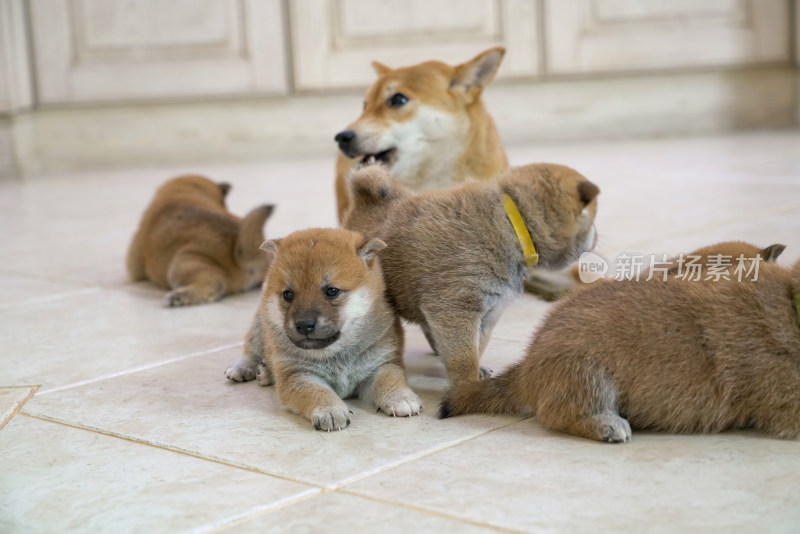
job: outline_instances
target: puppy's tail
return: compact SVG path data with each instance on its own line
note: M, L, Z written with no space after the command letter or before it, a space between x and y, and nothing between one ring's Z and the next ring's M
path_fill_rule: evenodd
M354 169L349 176L347 182L347 187L350 200L350 206L343 216L342 221L345 228L363 233L367 235L378 235L380 229L388 214L391 204L412 194L393 180L384 166L380 164L368 164Z
M525 410L529 403L519 385L522 379L520 371L521 364L517 363L498 376L474 382L470 382L454 386L446 394L440 404L439 417L441 419L464 414L475 413L506 414L518 414Z

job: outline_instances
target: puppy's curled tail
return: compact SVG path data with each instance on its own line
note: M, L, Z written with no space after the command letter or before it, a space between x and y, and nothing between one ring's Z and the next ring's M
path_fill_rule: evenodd
M519 364L515 364L501 375L478 381L465 383L454 386L446 393L440 404L438 417L442 419L454 416L473 413L508 414L518 414L526 408L527 403L518 390Z
M375 163L361 166L352 171L347 180L347 188L350 199L350 206L342 217L344 227L350 230L357 231L369 236L378 235L380 228L385 220L392 202L412 194L394 181L387 170L383 165Z

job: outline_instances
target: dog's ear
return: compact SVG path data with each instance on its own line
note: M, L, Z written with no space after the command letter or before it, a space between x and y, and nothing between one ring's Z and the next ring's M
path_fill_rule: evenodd
M501 47L496 47L483 52L471 60L455 67L455 76L451 82L451 89L463 92L466 96L469 103L477 99L484 87L490 83L494 77L497 71L505 53L505 48Z
M584 206L589 204L600 192L600 188L590 181L586 180L587 181L581 181L578 185L578 191L580 199Z
M275 254L277 254L280 242L283 240L281 239L275 239L269 240L263 242L260 247L261 250Z
M227 194L228 194L232 187L230 183L224 182L218 182L217 185L220 190L222 194L223 199L226 198Z
M375 257L378 252L386 247L385 241L375 238L366 238L359 246L356 252L364 261L368 265Z
M787 245L779 244L774 244L762 249L759 253L763 260L772 263L774 263L783 252Z
M383 64L376 61L372 61L372 66L375 71L378 75L378 76L382 76L388 73L392 70L391 68Z

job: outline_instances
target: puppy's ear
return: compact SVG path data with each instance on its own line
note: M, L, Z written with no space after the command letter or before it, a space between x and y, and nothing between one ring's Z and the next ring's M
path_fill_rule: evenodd
M366 264L373 260L378 252L386 247L386 243L381 240L376 238L368 238L361 243L356 252L363 259Z
M222 194L223 200L227 195L233 186L229 183L225 182L218 182L217 185L219 188Z
M279 248L279 245L282 239L275 239L273 240L269 240L265 241L261 244L260 249L267 252L271 252L276 255Z
M466 95L468 103L475 101L481 93L484 87L490 83L494 77L497 71L505 53L505 48L501 47L496 47L483 52L471 60L455 67L455 76L451 82L450 86L452 90L461 92Z
M760 252L760 256L766 261L772 263L776 262L779 256L782 254L786 247L786 245L780 244L774 244L764 248Z
M589 204L599 193L600 191L599 187L587 180L585 181L581 181L578 185L578 191L580 199L584 206Z
M372 66L375 71L378 75L378 76L382 76L390 72L391 72L392 69L376 61L372 61Z

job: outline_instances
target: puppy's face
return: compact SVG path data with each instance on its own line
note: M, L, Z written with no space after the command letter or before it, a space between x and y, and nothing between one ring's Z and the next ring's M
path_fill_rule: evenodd
M308 350L310 356L325 356L326 352L315 352L325 348L349 345L369 319L369 313L376 298L382 298L381 277L373 257L385 245L378 239L369 240L357 233L331 229L313 229L294 233L285 239L267 242L266 249L275 253L275 259L267 277L267 283L263 296L266 317L287 341L299 348Z
M597 239L594 221L597 209L597 197L600 191L597 186L571 168L550 164L534 164L512 169L501 179L502 187L517 204L525 219L540 255L540 266L548 268L559 268L567 265L578 258L582 253L594 249Z

